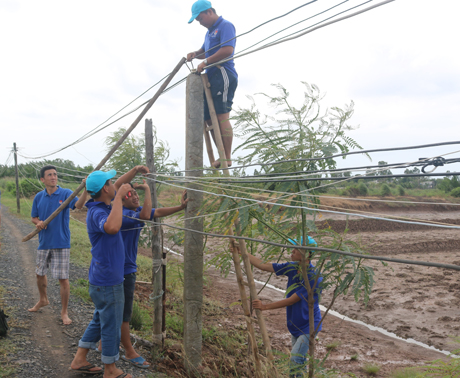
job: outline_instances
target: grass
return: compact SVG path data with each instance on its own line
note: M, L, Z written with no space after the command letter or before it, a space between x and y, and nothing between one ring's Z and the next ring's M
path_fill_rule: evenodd
M403 369L399 369L394 372L391 374L391 378L419 378L423 377L423 374L413 368L405 368Z
M372 376L376 375L380 370L380 366L377 365L372 363L365 363L362 368L365 373Z
M351 361L357 361L359 359L359 355L356 353L357 354L353 354L350 358Z
M336 340L332 342L331 343L326 345L326 348L328 351L332 351L337 349L341 344L342 343L338 340Z
M85 301L86 302L91 303L92 301L89 294L89 281L85 279L78 279L77 281L73 282L71 282L70 287L71 294L72 294L79 297Z

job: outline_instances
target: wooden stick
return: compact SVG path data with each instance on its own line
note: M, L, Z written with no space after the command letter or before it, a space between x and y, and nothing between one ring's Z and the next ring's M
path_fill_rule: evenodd
M221 165L220 169L223 169L224 174L229 175L228 166L227 162L221 134L220 130L220 126L215 110L210 89L210 84L206 73L201 75L204 88L209 111L214 131L215 141L220 159Z
M155 102L169 83L185 62L187 60L183 57L168 77L163 83L159 89L145 107L143 111L139 115L130 127L120 139L109 152L96 167L95 170L99 170L110 158L113 154L118 148L134 129L140 121L145 115ZM81 183L78 187L72 194L72 195L65 200L44 222L44 226L46 226L77 196L80 191L84 188L85 184ZM41 231L36 229L22 239L22 242L26 242L32 238Z

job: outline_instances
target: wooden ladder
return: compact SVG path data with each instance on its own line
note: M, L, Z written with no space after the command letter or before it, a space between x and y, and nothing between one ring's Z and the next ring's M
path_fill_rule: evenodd
M245 239L238 239L237 245L234 238L230 240L234 248L231 248L235 271L236 275L249 338L252 354L254 360L256 377L261 378L268 376L277 378L278 374L274 366L274 360L269 339L264 317L261 310L255 309L256 314L264 345L268 362L268 370L264 372L261 363L261 356L258 349L251 315L250 306L245 287L249 288L250 297L253 301L258 298L251 266L247 252ZM211 165L215 160L211 143L210 130L214 131L214 137L219 155L221 165L224 175L230 176L221 135L219 124L215 110L210 89L210 84L206 73L201 75L212 123L212 127L204 123L204 136L207 150ZM242 258L247 277L247 281L244 280L240 258L240 253ZM240 228L238 218L234 223L237 236L240 232ZM234 236L233 227L231 226L228 231L229 236Z

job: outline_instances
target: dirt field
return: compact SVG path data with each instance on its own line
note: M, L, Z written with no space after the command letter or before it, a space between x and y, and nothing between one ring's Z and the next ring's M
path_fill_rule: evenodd
M406 339L410 338L443 351L452 351L460 348L451 338L460 335L460 275L458 271L412 265L391 263L386 267L379 262L368 260L368 264L374 268L376 281L369 304L365 307L348 297L343 297L335 302L333 309L346 316L386 330ZM320 356L324 356L327 345L338 340L341 345L334 350L329 358L328 366L338 368L342 371L364 376L361 367L366 361L383 367L377 376L386 377L398 367L419 365L431 360L445 356L433 350L385 336L379 332L330 316L327 320L320 336L319 348ZM348 223L350 239L360 239L371 254L396 258L460 265L460 249L459 230L439 228L350 217ZM365 202L355 202L331 199L321 201L323 205L369 212L377 216L381 215L440 222L456 225L460 224L460 208L452 206L425 204L413 206ZM290 339L285 324L285 310L274 310L265 313L274 348L285 351L290 348ZM216 271L210 271L214 286L220 289L207 292L207 294L229 304L238 300L238 292L234 275L223 279ZM345 228L345 216L326 213L322 213L317 226L329 226L340 233ZM262 300L270 301L282 299L282 294L266 288L261 295ZM222 321L234 326L236 321L243 323L241 308L233 307L233 317ZM210 251L221 251L225 242L221 240L207 240ZM275 277L269 282L279 288L285 288L285 280ZM268 278L268 274L258 271L254 277L263 282ZM330 293L324 292L322 304L326 306L330 299ZM354 353L359 355L359 361L349 360ZM178 252L182 252L180 248L174 247Z

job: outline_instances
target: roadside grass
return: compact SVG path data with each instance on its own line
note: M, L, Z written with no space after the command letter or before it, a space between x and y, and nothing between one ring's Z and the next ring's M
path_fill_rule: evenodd
M85 279L80 278L73 282L71 282L70 287L71 294L77 296L82 299L87 303L91 303L92 301L89 294L89 281Z

